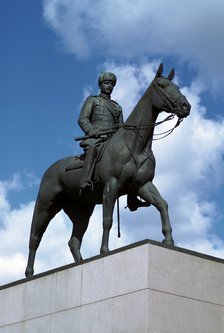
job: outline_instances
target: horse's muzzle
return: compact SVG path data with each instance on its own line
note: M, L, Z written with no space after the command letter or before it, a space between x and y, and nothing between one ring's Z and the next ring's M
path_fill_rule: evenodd
M176 107L175 114L180 118L185 118L190 115L191 106L190 104L185 97L181 97L183 98L179 99L178 104Z

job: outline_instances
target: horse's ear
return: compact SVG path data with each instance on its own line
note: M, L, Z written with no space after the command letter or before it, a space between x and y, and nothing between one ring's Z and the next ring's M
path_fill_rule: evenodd
M163 72L163 63L161 63L158 68L155 76L155 79L161 77L161 76Z
M172 69L167 77L168 80L172 81L175 75L175 71L176 70Z

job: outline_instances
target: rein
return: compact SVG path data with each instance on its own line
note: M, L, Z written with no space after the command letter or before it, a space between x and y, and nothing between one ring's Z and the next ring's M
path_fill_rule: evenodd
M161 121L148 125L126 125L124 124L119 127L121 127L125 128L127 130L133 130L139 132L137 131L141 130L158 126L164 123L164 122L172 120L175 116L175 114L172 114L170 115ZM154 134L154 136L165 135L159 138L155 138L152 140L158 140L162 139L166 137L172 133L176 127L178 127L183 120L184 119L178 118L178 119L174 127L166 131L160 133ZM139 136L139 133L138 134Z
M174 127L166 131L159 133L154 134L154 136L158 136L163 135L162 137L158 138L153 138L154 142L155 140L159 140L162 139L168 136L173 132L175 128L177 128L183 120L184 119L179 118L178 119Z

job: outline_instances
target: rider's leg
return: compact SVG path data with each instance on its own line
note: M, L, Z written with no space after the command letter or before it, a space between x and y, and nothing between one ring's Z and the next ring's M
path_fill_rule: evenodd
M89 146L85 149L86 151L83 168L82 171L80 185L80 193L85 189L90 187L91 189L93 188L93 184L91 180L92 172L93 172L93 168L96 156L96 147L93 146Z

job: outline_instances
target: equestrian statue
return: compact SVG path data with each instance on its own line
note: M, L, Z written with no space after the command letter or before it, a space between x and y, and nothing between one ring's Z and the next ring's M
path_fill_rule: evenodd
M80 250L83 237L88 226L90 218L97 204L103 204L103 232L100 253L106 255L109 251L109 236L113 221L113 212L116 200L121 196L127 194L127 200L128 206L131 211L135 210L139 207L154 205L161 215L162 232L164 236L163 244L174 245L168 211L168 204L162 197L153 183L155 168L155 158L152 151L152 144L154 129L160 122L156 122L158 116L163 110L171 115L163 120L168 121L175 114L178 118L177 127L182 120L190 114L191 106L176 84L172 82L175 74L173 68L167 77L162 76L163 66L161 63L153 80L130 114L127 120L123 121L122 109L119 104L111 99L111 94L116 83L116 77L113 73L107 72L100 75L98 81L100 92L99 96L89 96L84 103L79 118L79 124L85 133L84 137L76 139L81 141L80 146L85 150L83 155L66 157L56 162L46 170L42 178L34 210L31 228L29 246L29 255L25 275L29 277L33 276L35 255L43 235L47 228L49 223L57 213L63 209L73 223L72 235L68 243L75 262L80 262L82 258Z

